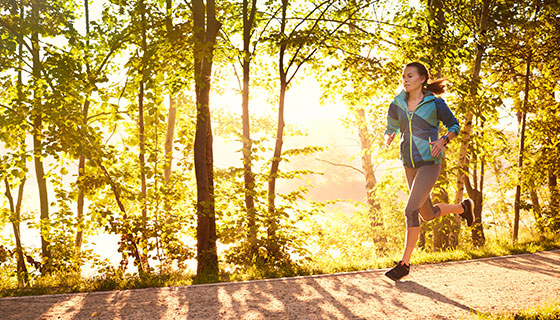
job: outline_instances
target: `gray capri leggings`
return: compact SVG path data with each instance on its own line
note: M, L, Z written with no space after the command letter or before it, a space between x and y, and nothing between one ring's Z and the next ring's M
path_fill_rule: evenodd
M420 168L413 168L405 167L405 173L410 192L405 212L407 227L420 227L419 214L425 222L440 216L441 212L440 208L436 206L433 206L430 197L430 193L437 180L441 170L441 164L435 164L418 167Z

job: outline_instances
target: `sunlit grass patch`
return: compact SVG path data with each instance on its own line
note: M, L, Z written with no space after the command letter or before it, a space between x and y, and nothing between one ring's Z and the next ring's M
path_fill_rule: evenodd
M560 248L560 237L554 237L535 240L528 240L514 244L507 241L492 239L487 240L486 245L482 247L478 248L468 244L464 244L452 250L432 251L428 249L416 249L412 255L411 264L415 265L424 264L442 263L443 262L469 260L483 258L495 257L551 250ZM400 248L393 248L384 255L377 256L372 252L370 258L366 255L359 258L349 255L345 255L339 256L335 259L331 257L319 257L314 260L315 264L313 273L333 273L372 269L379 269L392 267L396 261L399 261L402 253Z
M456 261L512 255L526 253L532 253L551 250L560 248L560 238L548 238L537 241L535 240L523 242L515 244L508 242L497 240L488 240L485 246L478 248L469 245L461 246L456 249L451 250L437 251L417 250L413 255L411 259L411 264L423 264L438 263L450 261Z
M560 319L560 303L550 303L539 306L531 307L521 311L514 313L499 313L495 314L489 313L480 313L472 317L472 319L487 320L556 320Z
M57 294L83 292L106 291L155 287L179 286L192 284L193 276L185 273L176 271L172 272L132 274L107 273L96 277L84 278L78 273L55 274L39 276L31 281L31 285L27 287L19 288L16 283L2 283L0 291L0 297L36 295Z

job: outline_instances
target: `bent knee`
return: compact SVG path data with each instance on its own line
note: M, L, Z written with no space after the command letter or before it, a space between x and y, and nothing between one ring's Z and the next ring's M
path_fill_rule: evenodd
M418 227L420 226L419 213L419 209L414 210L406 209L405 208L405 212L406 222L407 228L412 227Z
M430 221L439 217L440 217L441 213L441 209L437 206L432 206L432 208L431 210L427 210L421 211L419 213L422 218L423 221Z

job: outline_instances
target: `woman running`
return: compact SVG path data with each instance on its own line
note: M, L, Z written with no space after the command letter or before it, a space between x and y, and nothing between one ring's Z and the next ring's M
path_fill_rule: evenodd
M404 165L405 173L410 192L405 210L406 224L406 235L402 260L393 268L384 274L388 277L396 281L409 274L411 255L419 237L420 229L420 215L423 221L427 221L453 213L458 214L461 218L466 220L468 226L472 226L474 219L474 203L471 199L467 199L458 204L448 204L440 203L433 206L430 197L430 193L436 182L440 173L443 152L450 140L457 136L459 132L459 123L442 98L434 97L445 91L444 80L440 79L432 81L428 84L429 74L425 66L417 61L407 64L403 72L403 83L404 89L394 100L390 105L387 118L387 128L385 132L385 146L389 147L396 134L401 132L400 154ZM439 137L439 124L441 120L447 129L447 133Z

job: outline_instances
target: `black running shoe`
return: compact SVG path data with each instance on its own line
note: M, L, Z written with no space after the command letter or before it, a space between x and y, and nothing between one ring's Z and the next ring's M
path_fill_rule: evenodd
M391 279L395 281L397 281L408 275L410 270L410 266L405 264L401 261L397 263L395 267L385 273L386 276Z
M461 215L460 213L461 218L465 219L467 223L467 224L470 228L473 224L475 219L474 214L474 201L471 199L465 199L465 200L461 202L462 208L463 206L464 211Z

